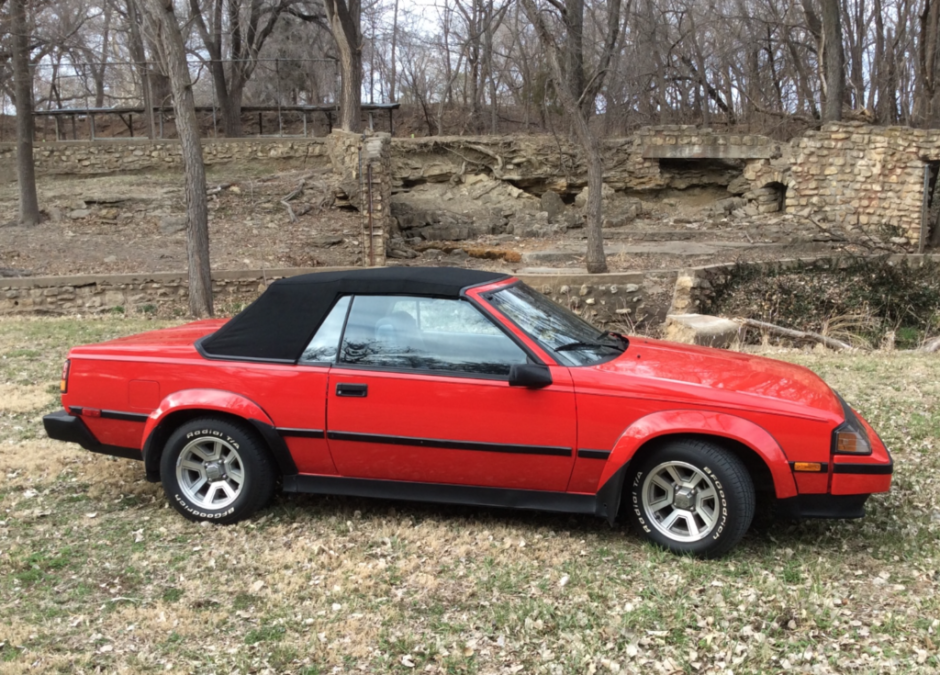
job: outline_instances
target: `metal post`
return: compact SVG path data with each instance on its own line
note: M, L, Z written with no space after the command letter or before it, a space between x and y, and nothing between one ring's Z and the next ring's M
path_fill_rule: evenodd
M159 124L160 138L163 139L164 137L164 122L163 109L162 104L159 108Z
M389 121L390 135L394 137L393 108L389 108Z
M56 137L56 141L61 141L60 132L60 120L57 114L54 118Z
M367 168L368 192L368 214L369 236L369 252L370 266L375 267L374 237L373 206L373 187L372 183L373 177L371 158Z
M96 140L96 132L94 118L94 113L89 113L90 128L91 138L92 141Z
M258 129L259 129L258 133L259 137L263 135L263 113L259 111L258 114Z
M129 121L130 137L134 139L133 118L133 113L128 113L129 115Z
M279 58L275 58L276 84L276 95L278 119L278 135L283 137L283 129L281 105L280 85L279 64Z
M214 138L218 138L217 122L217 112L216 114L217 101L215 88L213 86L212 91L213 91L212 106L213 134Z
M150 110L148 115L150 127L150 131L149 136L151 140L155 140L156 136L156 132L154 116L155 108L152 89L152 79L150 75L150 66L145 61L146 84L149 94L147 98L150 106ZM162 129L161 131L161 138L162 136Z
M918 245L918 253L923 253L927 243L926 241L929 235L929 215L931 203L930 185L931 179L931 165L928 163L924 165L922 212L920 231ZM938 168L938 174L940 174L940 168Z
M303 133L304 137L307 137L307 111L303 109L302 113L303 123Z
M370 132L374 132L374 121L373 116L374 114L372 110L368 111L369 127Z

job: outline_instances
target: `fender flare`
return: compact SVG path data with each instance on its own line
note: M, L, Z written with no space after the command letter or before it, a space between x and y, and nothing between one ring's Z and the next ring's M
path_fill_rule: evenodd
M211 413L217 412L243 419L256 430L271 452L282 476L296 475L298 471L288 448L271 419L260 406L246 397L229 391L212 389L190 389L174 392L163 399L160 404L149 416L143 432L144 443L142 453L148 480L158 482L160 457L166 436L163 424L171 414L187 410Z
M778 443L768 431L751 421L735 415L721 412L693 410L670 410L652 413L637 420L628 427L617 441L605 466L598 484L609 492L614 489L619 493L626 474L625 468L644 444L658 437L682 434L727 438L739 442L756 453L770 470L777 499L797 496L797 488L785 454Z

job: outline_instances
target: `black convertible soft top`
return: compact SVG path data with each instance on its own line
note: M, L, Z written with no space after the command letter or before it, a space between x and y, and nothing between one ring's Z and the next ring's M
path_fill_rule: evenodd
M455 268L392 267L315 273L282 279L272 283L261 296L217 331L198 342L198 348L206 357L290 361L296 361L340 296L352 294L387 295L410 295L457 298L463 289L508 278L507 274Z

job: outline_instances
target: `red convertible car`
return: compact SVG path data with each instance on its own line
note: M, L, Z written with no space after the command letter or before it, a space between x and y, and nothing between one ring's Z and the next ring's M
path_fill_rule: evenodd
M170 503L188 519L230 523L247 517L267 503L278 485L285 491L527 508L627 518L642 536L673 551L709 557L727 552L748 530L759 498L775 499L777 511L793 517L862 517L868 495L889 490L893 461L873 428L817 376L804 368L764 358L602 332L513 277L489 272L441 268L390 268L310 274L276 281L261 297L230 321L208 320L72 349L64 366L61 387L64 409L43 418L48 436L98 452L142 461L148 480L161 481Z

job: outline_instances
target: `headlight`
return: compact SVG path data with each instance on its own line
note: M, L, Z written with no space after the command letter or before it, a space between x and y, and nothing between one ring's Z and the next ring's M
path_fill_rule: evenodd
M845 416L845 422L833 431L832 454L870 455L872 451L871 444L866 430L848 404L837 394L843 408Z
M871 453L871 446L866 434L862 431L850 430L837 430L835 436L835 446L832 452L840 454L852 454L867 455Z

